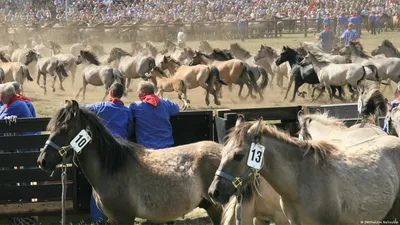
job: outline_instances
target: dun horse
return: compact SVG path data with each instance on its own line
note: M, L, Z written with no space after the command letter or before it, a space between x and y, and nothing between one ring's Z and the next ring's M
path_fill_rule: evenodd
M78 99L80 93L83 91L83 100L85 99L86 87L89 84L96 86L105 86L105 94L103 100L106 98L109 89L114 82L118 82L124 85L124 79L122 75L119 70L106 65L101 65L96 56L92 53L88 51L81 51L78 57L78 62L82 64L84 68L82 72L83 84L82 88L79 91L76 96L76 99Z
M231 182L238 178L246 186L258 171L277 192L281 197L281 203L283 211L292 224L357 224L361 221L381 221L393 207L398 204L400 172L396 169L400 166L400 139L392 136L377 136L357 145L346 147L339 139L335 143L326 141L302 141L291 137L272 126L267 126L261 118L254 124L250 123L238 122L229 135L227 142L222 152L222 159L216 176L209 189L210 196L216 201L222 204L227 203L232 195L237 191ZM398 217L399 209L393 211ZM248 159L251 163L252 167L248 167ZM252 147L252 143L257 145Z
M74 156L93 189L93 193L97 204L101 210L114 224L133 224L136 217L143 218L149 221L159 223L170 221L188 213L197 207L205 208L214 225L220 224L222 207L211 202L207 190L212 181L215 172L219 164L222 146L214 142L204 141L156 151L131 142L115 139L112 135L94 114L85 109L80 107L76 101L66 101L66 105L58 111L49 123L48 128L51 133L47 142L38 158L38 163L43 170L50 172L55 170L62 161L59 151L64 149L68 157ZM65 138L70 142L84 129L91 137L78 154L71 147L61 148L61 139Z
M110 53L107 62L109 63L115 60L119 60L119 64L118 68L121 73L128 79L126 86L126 88L129 92L129 88L131 79L142 78L146 78L145 74L151 71L155 66L155 60L153 57L136 55L137 56L133 56L120 48L113 48Z
M58 75L60 82L60 90L65 91L65 90L62 85L63 79L63 77L68 77L68 75L64 67L64 65L61 61L54 57L46 57L44 58L40 58L37 63L36 66L37 80L37 84L43 88L44 90L44 94L48 93L47 92L46 87L47 74L49 74L53 77L53 81L52 86L53 92L55 92L55 88L54 86ZM40 78L42 74L43 76L43 86L40 85ZM54 73L58 74L57 75L56 77Z
M26 79L29 81L33 81L33 78L31 77L27 66L19 62L11 62L9 59L5 58L4 53L0 51L0 60L1 62L0 67L2 68L4 75L1 79L3 83L9 82L16 81L21 84L21 90L23 90L23 84Z
M147 77L149 77L155 85L157 88L157 95L161 97L163 97L163 93L166 92L170 92L174 91L178 93L178 97L183 103L182 111L190 107L190 102L187 98L186 91L187 89L184 80L178 78L174 76L170 77L169 77L164 73L162 69L158 67L154 67Z

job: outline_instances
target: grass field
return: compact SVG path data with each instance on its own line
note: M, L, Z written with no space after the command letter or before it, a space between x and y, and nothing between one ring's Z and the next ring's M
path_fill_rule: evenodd
M65 99L73 99L81 86L81 79L80 66L78 69L75 85L72 87L70 77L64 81L65 92L60 91L57 85L55 93L51 92L50 85L52 81L48 77L47 88L47 95L43 95L43 90L34 82L26 83L24 86L26 96L32 98L38 117L48 116L52 116L56 110L62 107ZM311 100L309 96L304 99L297 97L296 102L291 103L287 100L283 102L283 94L274 81L274 88L267 87L264 95L265 99L261 104L255 100L240 101L237 97L238 88L234 87L232 94L226 89L224 90L223 99L221 99L222 104L219 108L237 108L260 107L276 106L297 105L309 105ZM289 35L275 39L253 39L238 43L248 50L254 55L258 50L261 44L281 49L283 45L298 46L301 41L315 41L312 33L307 39L302 35ZM400 33L394 32L383 33L373 36L364 32L361 42L368 53L385 39L392 41L395 46L400 46ZM188 97L191 101L192 105L192 109L206 109L204 98L204 89L188 90ZM80 103L92 103L100 101L104 94L104 87L94 87L89 85L87 89L86 100ZM113 47L120 47L130 51L130 43L102 43L107 53ZM229 41L209 41L214 48L229 48L230 43L237 42L239 40L233 40ZM135 92L130 92L123 100L126 105L138 100ZM201 220L186 220L177 224L195 225L200 224L208 224L203 219ZM185 218L194 218L207 216L203 210L196 210ZM180 103L175 93L165 93L165 97L169 99ZM312 104L328 104L327 94L320 101ZM197 49L199 41L190 41L187 45ZM62 52L68 53L70 45L63 45ZM135 91L138 80L134 80L130 87ZM394 98L388 91L385 96L389 99ZM209 108L217 108L212 103ZM36 80L36 73L31 76ZM160 47L162 43L155 43ZM244 89L244 94L248 91ZM337 99L336 103L341 103ZM48 223L43 221L44 225ZM138 221L139 225L142 222Z

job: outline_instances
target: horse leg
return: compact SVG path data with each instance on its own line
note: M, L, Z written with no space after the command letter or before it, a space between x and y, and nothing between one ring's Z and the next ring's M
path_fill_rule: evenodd
M102 100L103 101L104 101L108 94L109 92L107 87L105 93L105 94Z
M63 79L61 75L59 74L58 73L58 77L60 81L60 89L61 91L65 91L65 89L63 87Z
M75 75L77 68L77 66L76 65L72 65L70 69L72 82L72 85L74 85L75 79Z
M46 96L47 91L46 88L46 84L47 76L44 72L43 75L43 79L44 77L43 84L44 93Z
M329 96L331 104L332 102L333 104L333 99L331 86L326 84L325 83L325 87L328 91Z
M241 94L242 92L242 90L244 85L245 84L242 83L238 84L240 88L238 94L239 99L243 101L244 99ZM248 94L249 96L249 93Z
M53 74L50 75L53 77L52 88L53 92L55 92L55 86L54 88L55 84L56 80L57 80L57 76ZM60 79L60 83L61 81L61 77L59 77Z
M127 88L126 86L127 92L133 92L133 90L129 88L131 82L131 78L126 78L128 79L127 84Z
M219 225L221 221L222 209L222 207L220 206L215 205L209 201L205 199L203 199L200 203L198 207L203 209L206 210L208 215L212 221L213 225Z
M210 103L209 98L210 89L213 89L212 85L208 85L205 83L204 83L199 86L201 86L206 90L206 94L205 101L207 106L209 106Z
M38 86L40 86L41 88L40 81L40 77L41 73L38 71L37 72L37 82Z

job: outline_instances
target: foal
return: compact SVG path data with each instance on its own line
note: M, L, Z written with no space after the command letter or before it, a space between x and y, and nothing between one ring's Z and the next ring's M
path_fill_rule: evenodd
M151 79L154 84L157 88L157 95L161 97L163 97L163 92L172 92L174 91L178 93L178 97L183 103L182 111L188 108L190 108L190 102L187 98L186 93L187 89L184 80L174 76L169 77L165 74L161 68L156 66L150 72L147 76L147 77Z

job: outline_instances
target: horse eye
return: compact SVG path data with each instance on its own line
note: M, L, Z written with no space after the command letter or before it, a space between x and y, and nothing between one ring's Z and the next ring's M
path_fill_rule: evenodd
M244 155L245 154L235 154L234 156L234 160L237 161L241 161L243 159Z

